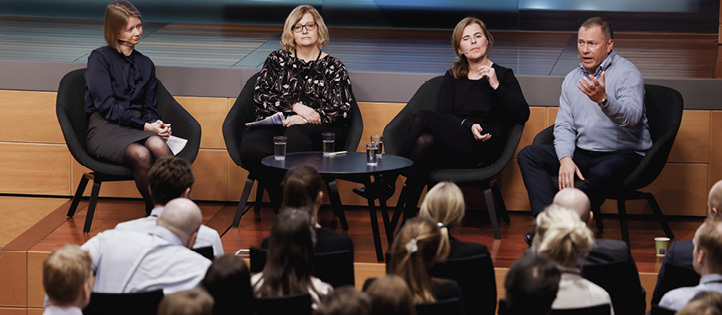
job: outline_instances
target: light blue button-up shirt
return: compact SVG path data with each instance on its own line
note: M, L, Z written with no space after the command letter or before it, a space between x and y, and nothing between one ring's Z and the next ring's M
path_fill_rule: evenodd
M715 292L722 293L722 274L709 274L701 277L698 285L694 287L684 287L675 289L668 292L663 296L659 303L659 306L672 310L678 311L685 307L689 302L693 298L700 292Z
M599 152L634 151L642 155L651 147L652 143L645 113L644 96L644 82L641 74L633 64L612 51L596 70L594 76L599 80L603 71L605 72L605 86L608 102L604 109L577 88L580 79L591 74L581 64L567 75L562 85L559 108L554 127L554 145L558 159L569 156L573 157L576 148Z

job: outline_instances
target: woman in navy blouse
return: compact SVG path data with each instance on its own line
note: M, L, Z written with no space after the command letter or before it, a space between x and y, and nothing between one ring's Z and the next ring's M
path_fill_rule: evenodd
M149 193L148 173L154 161L159 158L173 155L165 142L171 134L171 127L160 119L156 106L156 81L154 64L150 59L134 49L141 39L142 33L141 14L129 1L119 0L109 4L105 10L104 37L108 45L94 50L89 56L85 73L86 85L86 112L89 117L87 139L87 149L90 154L102 160L130 166L133 170L136 186L146 202L146 211L153 209L153 202Z

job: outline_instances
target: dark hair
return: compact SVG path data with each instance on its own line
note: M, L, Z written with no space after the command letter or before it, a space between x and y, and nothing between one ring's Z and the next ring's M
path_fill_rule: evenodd
M214 314L253 314L253 294L250 282L250 272L248 267L241 257L230 254L224 254L214 260L208 269L201 285L211 294L215 301L213 310Z
M142 15L133 4L125 0L117 0L107 5L104 18L104 38L107 44L115 50L120 51L120 45L118 41L118 36L125 27L130 17L137 17L138 19L142 19Z
M415 315L416 313L412 295L410 290L404 279L397 275L389 274L373 281L366 290L366 292L372 301L374 315Z
M312 266L315 233L312 226L312 219L308 211L296 209L282 209L276 219L271 231L266 262L261 279L254 287L257 296L266 297L282 296L303 293L308 293L309 288L315 290L311 284Z
M504 286L506 290L507 314L511 315L542 314L548 314L557 295L561 273L554 262L550 259L540 255L530 254L524 256L516 261L512 266L506 276Z
M171 294L165 295L159 304L157 314L162 315L211 315L213 310L214 301L211 295L201 288L195 288L190 290L177 292Z
M314 315L371 315L373 310L371 300L365 293L360 292L350 285L346 285L336 289L324 298L322 303L314 313Z
M581 27L588 28L594 26L600 26L603 36L608 40L613 38L613 29L610 22L606 19L602 17L596 16L598 17L592 17L588 19L583 23L582 23Z
M308 166L300 166L292 168L288 171L283 181L283 196L282 207L299 208L307 208L313 211L318 193L322 191L324 184L323 180L316 170Z
M167 203L171 200L180 197L186 189L190 188L194 182L194 177L190 163L184 159L176 157L162 157L154 163L149 172L149 184L152 197L155 204L163 205Z
M435 259L441 237L436 223L426 218L416 217L407 221L398 233L390 249L391 255L388 265L388 273L401 276L407 283L414 298L414 303L430 303L436 301L432 293L431 278L428 273L428 270L432 265Z

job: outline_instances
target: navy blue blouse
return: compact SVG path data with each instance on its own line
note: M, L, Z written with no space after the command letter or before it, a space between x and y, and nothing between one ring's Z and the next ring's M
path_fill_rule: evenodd
M152 60L134 49L129 57L108 46L104 46L94 50L89 56L85 73L86 85L85 101L86 105L86 113L89 115L97 111L110 122L134 128L143 129L145 123L151 123L160 119L156 106L156 86L155 67ZM133 116L129 110L137 110L141 113L140 117Z

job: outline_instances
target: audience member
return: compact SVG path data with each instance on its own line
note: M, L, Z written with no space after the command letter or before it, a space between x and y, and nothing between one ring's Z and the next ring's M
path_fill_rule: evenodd
M653 305L658 304L663 294L661 286L665 277L666 266L671 264L676 266L693 269L693 265L692 261L694 247L692 239L672 242L663 260L662 265L659 271L657 282L651 303ZM717 181L709 191L707 203L708 207L707 218L717 220L722 219L720 215L720 209L722 209L722 181Z
M664 294L659 303L659 306L676 311L684 308L691 299L697 294L701 292L709 291L722 293L722 220L707 219L697 230L693 239L694 248L693 255L693 266L695 271L701 275L699 286L678 288Z
M92 287L92 279L91 258L89 254L75 245L68 245L54 251L43 261L43 286L48 298L49 306L47 306L43 314L45 315L76 314L82 314L82 309L89 304Z
M308 211L296 209L282 209L278 216L271 230L267 260L262 272L252 275L251 280L255 296L260 297L271 297L307 293L311 295L313 308L317 309L320 304L321 298L333 291L333 287L317 278L312 276L313 250L315 239L314 230L312 226L312 219Z
M416 315L413 297L409 288L404 279L397 275L389 274L377 279L368 286L365 291L371 299L373 308L373 315Z
M358 291L352 286L349 285L338 288L324 298L323 303L314 313L314 315L372 315L372 303L370 298L364 293Z
M190 199L178 198L167 203L163 212L158 218L156 227L146 233L124 230L109 230L100 233L85 243L81 248L89 252L92 259L92 267L96 275L94 292L114 293L140 292L161 289L167 294L194 288L201 282L211 262L199 254L189 249L194 244L202 219L200 209Z
M311 214L316 235L316 241L314 252L318 253L348 250L353 253L353 243L350 237L345 234L333 232L322 228L318 221L318 211L323 201L324 193L323 188L325 184L322 178L312 167L306 166L299 166L288 171L283 181L283 194L282 207L288 208L309 209ZM261 247L268 248L269 237L262 241Z
M722 293L714 292L701 292L696 295L685 307L676 313L676 315L722 315Z
M435 259L441 237L437 224L426 218L415 217L405 223L395 238L390 250L390 259L387 266L387 273L398 275L405 280L411 291L415 304L433 302L456 298L463 302L462 294L456 282L451 280L432 277L427 273Z
M605 304L612 305L610 296L604 289L582 277L580 271L576 266L579 259L589 251L594 243L593 234L575 211L552 204L537 216L537 234L534 238L533 245L534 251L548 257L553 261L558 264L562 273L557 296L551 309L570 309L590 307Z
M202 289L197 288L190 290L177 292L164 296L159 305L157 315L213 315L214 301L210 294Z
M253 314L254 310L253 303L253 292L250 283L250 275L249 268L241 257L230 254L225 254L216 258L208 269L202 282L202 286L214 298L213 314Z
M506 292L506 309L500 309L498 314L511 315L542 315L549 314L552 308L552 304L556 299L561 277L561 273L554 262L545 256L532 254L534 255L526 255L518 259L511 267L506 276L504 285Z
M157 219L163 211L165 204L171 200L177 198L190 198L191 188L194 182L194 177L190 163L184 159L175 157L164 157L157 160L151 168L149 173L150 191L154 203L154 207L149 216L142 218L120 223L114 228L124 230L133 230L146 232L151 230L156 224ZM211 246L215 257L219 257L224 253L219 234L215 230L204 225L201 225L193 248L199 248Z

